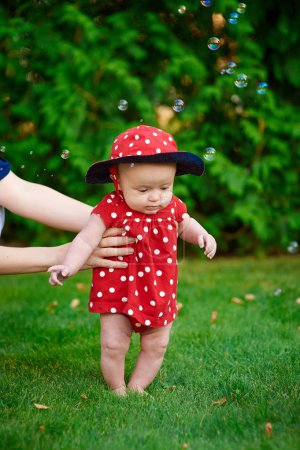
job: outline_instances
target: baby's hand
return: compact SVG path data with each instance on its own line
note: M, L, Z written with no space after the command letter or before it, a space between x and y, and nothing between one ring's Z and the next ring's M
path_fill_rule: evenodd
M201 248L205 248L204 254L210 259L212 259L214 256L216 252L217 246L216 242L213 236L209 234L202 234L204 235L199 235L198 239L198 243L200 247Z
M62 286L61 280L64 280L68 278L74 274L74 272L70 266L64 265L58 265L54 266L51 266L48 270L48 272L52 272L49 279L49 283L54 286L55 285Z

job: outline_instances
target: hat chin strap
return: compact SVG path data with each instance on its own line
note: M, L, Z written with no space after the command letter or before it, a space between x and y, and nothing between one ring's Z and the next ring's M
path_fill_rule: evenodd
M115 189L118 195L122 197L123 199L122 191L121 191L117 177L117 167L115 166L110 166L109 169L110 174L110 178L111 178L114 184Z

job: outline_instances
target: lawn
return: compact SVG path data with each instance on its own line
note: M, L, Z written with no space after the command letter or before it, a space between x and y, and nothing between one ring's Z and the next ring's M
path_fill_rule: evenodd
M300 297L300 260L298 254L289 256L262 260L246 259L186 260L180 263L179 301L183 305L172 329L171 340L162 369L148 391L151 396L143 397L132 394L126 398L117 398L107 390L99 371L99 317L95 314L89 314L86 307L90 274L87 270L67 282L62 289L48 286L46 274L0 277L1 351L1 418L0 447L4 449L100 450L199 450L212 450L271 449L294 450L300 448L299 416L299 313L300 305L295 300ZM133 367L138 347L138 336L134 335L127 360L127 378ZM35 404L47 405L49 409L36 409ZM253 294L254 300L245 300L245 294Z

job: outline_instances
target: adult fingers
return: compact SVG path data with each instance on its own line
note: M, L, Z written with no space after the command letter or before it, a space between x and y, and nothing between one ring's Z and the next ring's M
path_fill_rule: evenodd
M113 247L126 246L126 245L135 243L136 241L134 237L122 236L115 236L113 237L106 237L102 238L101 243L100 241L99 247L104 248L109 247Z

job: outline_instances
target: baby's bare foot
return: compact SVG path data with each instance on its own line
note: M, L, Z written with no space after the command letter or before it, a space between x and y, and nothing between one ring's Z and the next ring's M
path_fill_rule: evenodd
M141 386L137 385L131 385L133 386L128 386L128 390L132 392L138 393L138 394L147 396L148 394Z
M117 388L112 389L112 392L121 397L125 397L127 394L126 387L127 386L123 385Z

